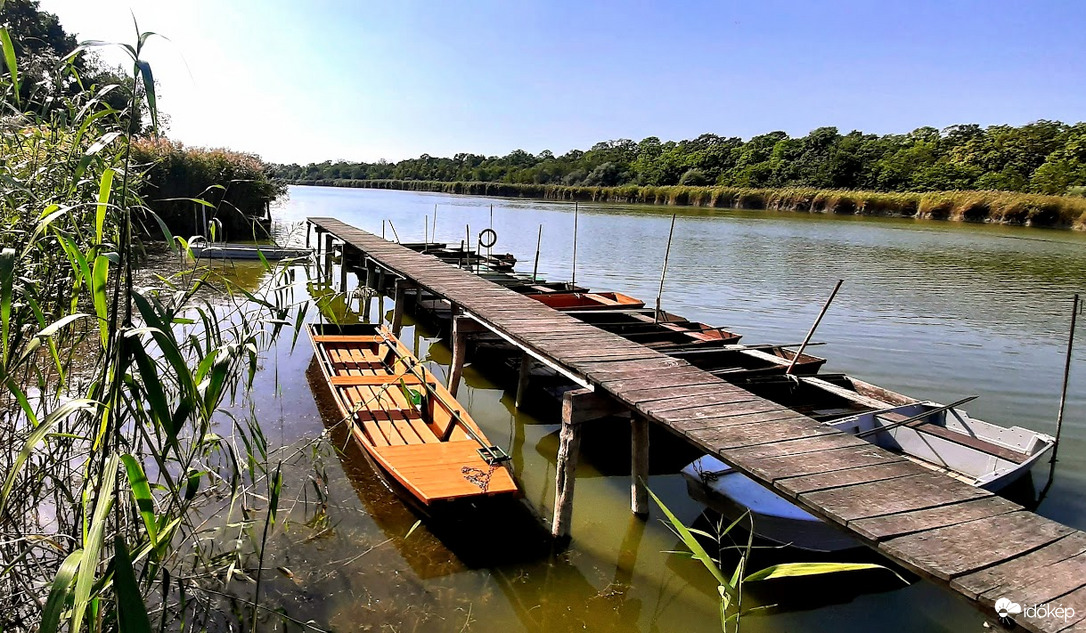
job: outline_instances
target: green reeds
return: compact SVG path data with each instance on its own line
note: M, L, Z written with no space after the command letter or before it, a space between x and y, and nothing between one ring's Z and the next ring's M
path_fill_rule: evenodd
M1072 195L1061 196L995 191L888 192L846 190L824 190L805 188L756 189L717 186L637 186L595 187L484 182L453 182L398 180L339 180L299 181L295 184L433 192L468 195L534 198L547 200L666 205L902 217L1086 230L1086 197Z
M0 212L6 228L0 236L0 429L0 630L149 631L152 618L161 629L180 611L217 612L201 590L201 578L228 585L232 576L222 570L250 565L245 550L218 551L201 520L200 507L217 496L230 500L227 514L259 497L256 487L268 477L267 450L255 418L228 411L229 404L252 387L260 352L293 320L290 271L267 268L266 283L254 292L197 269L158 278L156 290L135 287L134 272L143 249L140 226L160 226L173 249L185 249L139 196L140 176L132 150L140 107L158 119L150 68L139 56L149 33L138 33L138 45L120 47L131 56L132 76L112 89L128 94L128 108L118 112L101 100L105 86L52 96L18 104L13 72L0 78L0 109ZM70 66L64 80L79 81ZM247 518L233 525L251 526L255 520Z
M747 570L753 548L753 521L748 512L727 526L720 525L715 535L685 526L650 489L650 495L665 516L667 525L683 543L686 551L673 553L684 554L699 562L714 578L720 598L719 606L720 626L723 632L740 633L743 616L751 611L744 609L742 604L745 584L751 582L766 581L780 578L831 574L843 572L880 569L895 573L882 565L866 563L832 563L824 562L775 564L752 573ZM729 575L721 569L721 561L711 556L703 546L698 537L715 541L722 550L732 549L738 552L738 563ZM725 541L730 539L730 533L746 519L748 523L747 541L732 545L724 545Z

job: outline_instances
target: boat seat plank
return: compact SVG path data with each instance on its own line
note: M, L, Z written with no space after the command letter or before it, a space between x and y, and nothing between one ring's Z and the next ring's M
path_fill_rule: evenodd
M941 438L963 446L987 453L1016 464L1021 464L1028 460L1030 456L1026 454L988 441L981 438L964 434L947 428L939 424L926 421L922 419L903 425L919 432ZM910 417L896 412L889 412L876 415L877 417L893 423L904 421ZM892 432L892 428L885 432Z
M314 342L322 344L337 343L378 343L383 340L381 336L377 335L314 335L312 338Z
M371 375L356 375L334 376L329 380L333 386L341 386L386 385L391 383L400 384L401 382L410 385L420 385L424 383L419 378L410 374L404 375L403 374L395 375L369 374Z

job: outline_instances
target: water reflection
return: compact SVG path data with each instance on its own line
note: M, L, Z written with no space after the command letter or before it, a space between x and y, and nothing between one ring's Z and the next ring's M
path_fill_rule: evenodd
M679 543L655 518L645 523L629 515L628 422L605 422L587 431L578 473L572 547L560 555L540 547L532 514L551 515L558 420L553 410L516 411L506 390L512 372L480 362L467 366L460 395L488 436L509 451L527 506L518 518L492 517L483 530L424 526L404 539L417 517L383 486L340 431L330 432L325 448L289 467L288 493L298 501L273 545L267 568L287 567L294 577L271 574L270 599L296 617L338 630L506 631L714 631L718 629L713 579L697 563L668 554ZM696 209L679 217L663 307L691 318L734 327L753 343L801 339L838 275L847 281L819 334L832 366L900 391L948 401L963 394L982 393L972 410L983 419L1052 431L1066 316L1054 300L1086 279L1085 235L883 220ZM280 216L332 215L379 233L381 220L392 218L404 239L422 239L422 217L439 204L438 237L460 236L465 223L484 227L493 201L500 248L531 260L538 223L545 224L540 272L554 278L570 277L572 209L565 205L418 194L296 188ZM898 590L873 577L810 586L766 585L751 595L754 602L782 606L745 621L749 631L981 630L983 617L950 594L922 581ZM594 288L624 291L651 302L655 294L671 210L582 205L577 279ZM272 444L311 447L328 422L303 379L313 354L304 340L291 352L288 340L274 350L256 381L256 410ZM1086 431L1082 414L1086 398L1080 373L1074 374L1060 467L1043 514L1086 528ZM688 523L700 516L676 471L689 455L654 435L650 486ZM450 357L434 332L407 319L402 338L436 375L444 377ZM308 287L340 318L356 320L362 309L316 283ZM326 524L311 523L323 502ZM346 451L341 457L327 449L332 443ZM848 582L877 592L851 591Z

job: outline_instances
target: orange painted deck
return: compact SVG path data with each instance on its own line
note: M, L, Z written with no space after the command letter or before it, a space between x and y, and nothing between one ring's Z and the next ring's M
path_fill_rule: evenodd
M312 325L310 335L317 358L343 419L351 423L351 435L376 464L424 505L463 498L519 493L518 488L508 469L500 465L490 466L478 453L483 444L471 437L465 427L470 426L475 435L485 441L485 436L468 414L433 376L427 372L399 341L381 326L379 335L319 334ZM417 407L403 391L417 385L424 401Z
M1086 533L1046 519L992 494L925 469L887 451L745 391L687 363L599 329L458 268L420 254L332 218L313 217L309 224L331 235L387 271L444 298L486 326L651 421L662 426L823 519L832 522L901 565L967 598L991 615L994 602L1004 595L1026 606L1047 603L1074 609L1075 617L1065 620L1016 614L1015 621L1027 630L1049 632L1086 630Z

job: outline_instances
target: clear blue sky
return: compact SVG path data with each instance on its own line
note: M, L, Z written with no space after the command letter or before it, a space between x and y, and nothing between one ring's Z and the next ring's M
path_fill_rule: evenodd
M275 162L389 159L470 152L494 155L517 149L560 153L610 138L689 138L705 132L744 137L779 129L798 136L824 124L876 133L905 132L923 125L1023 123L1042 118L1076 122L1086 117L1086 0L889 2L885 1L615 2L566 1L358 2L259 0L41 0L80 39L132 39L130 9L143 27L169 37L149 44L148 56L161 86L161 107L171 115L170 136L188 143L253 151Z

